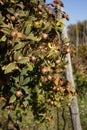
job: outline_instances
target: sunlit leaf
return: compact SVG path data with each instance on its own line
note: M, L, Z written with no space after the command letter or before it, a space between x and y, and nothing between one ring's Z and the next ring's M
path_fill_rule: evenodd
M27 77L24 81L19 84L23 85L27 85L30 81L30 77Z
M0 41L5 42L6 40L6 36L5 35L1 37L3 38L0 39Z
M28 70L31 71L33 70L34 66L34 64L30 62L28 65Z
M29 36L26 37L27 39L35 41L38 41L38 37L36 35L35 37L33 33L30 33Z
M16 100L16 96L14 95L12 95L10 99L9 103L14 103Z
M22 68L21 75L26 75L28 71L28 68L24 68L23 70Z
M27 24L25 30L25 34L28 35L31 31L32 28L30 24Z
M23 103L24 107L27 107L28 103L29 105L28 101L24 101Z
M25 64L29 62L29 58L28 57L24 57L22 58L18 61L16 62L20 64Z
M14 46L14 50L16 50L20 49L24 47L24 43L22 42L20 42Z
M5 68L5 74L9 73L16 69L16 63L12 62L14 63L9 63Z
M7 8L7 11L12 14L14 14L14 9L12 8ZM10 0L13 1L15 0Z

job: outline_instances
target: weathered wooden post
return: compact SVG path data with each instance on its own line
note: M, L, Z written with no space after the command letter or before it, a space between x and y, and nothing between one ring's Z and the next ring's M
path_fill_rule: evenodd
M80 120L79 110L78 106L77 97L74 97L74 98L71 105L70 110L72 119L73 129L76 130L82 130ZM74 88L75 87L73 74L71 60L70 54L69 52L66 56L66 59L64 59L68 62L66 70L66 78L69 80L71 80L71 88ZM66 29L64 29L61 34L61 39L64 40L66 38L68 38ZM69 44L70 43L67 43L67 47Z
M70 110L72 121L73 126L73 130L82 130L80 121L80 117L78 105L77 97L74 97L74 98L71 105ZM70 54L69 52L66 56L65 60L67 61L65 62L68 62L66 70L66 76L67 80L71 80L71 88L75 88L74 80L72 68L71 59ZM63 42L65 38L66 40L68 38L66 28L64 28L61 33L61 39ZM67 46L69 46L69 43L66 43Z

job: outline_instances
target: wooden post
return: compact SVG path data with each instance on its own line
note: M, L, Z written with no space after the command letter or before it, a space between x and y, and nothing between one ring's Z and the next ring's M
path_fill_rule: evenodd
M72 102L70 109L72 121L73 126L73 130L82 130L80 120L79 110L78 106L77 97L75 97ZM72 69L71 60L70 54L69 52L66 56L65 61L67 61L68 62L66 70L66 76L67 80L71 80L71 88L74 88L75 87L73 73ZM61 35L61 39L62 41L66 38L68 38L66 29L64 28L62 31ZM65 44L68 46L69 44L70 43Z
M76 25L76 58L78 62L78 49L79 41L78 28L78 22Z

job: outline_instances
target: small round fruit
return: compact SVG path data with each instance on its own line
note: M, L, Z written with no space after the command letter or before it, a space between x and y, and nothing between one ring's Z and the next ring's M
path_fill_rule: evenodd
M5 107L8 109L12 109L10 110L14 109L14 106L13 105L9 105Z
M21 55L20 55L18 56L18 60L20 60L24 57Z
M50 104L53 105L54 103L54 101L51 101Z
M14 37L18 34L14 31L12 31L11 34L12 37Z
M62 18L66 18L67 16L66 12L65 14L64 12L62 15Z
M19 13L14 13L15 18L18 18L19 17Z
M45 33L43 33L42 36L43 39L47 39L48 35Z
M14 21L15 21L15 16L11 16L11 20Z
M71 105L70 101L67 105L68 105L69 108Z
M19 90L20 91L16 91L16 95L19 99L22 95L22 92Z
M65 65L64 68L67 69L67 65Z
M42 5L40 5L37 7L41 10L42 9Z
M57 91L59 91L59 88L57 88Z
M57 87L55 86L54 85L53 90L57 90Z
M34 56L32 56L31 59L32 61L36 61L36 57Z
M62 96L60 99L61 101L65 99L63 98Z
M49 15L50 14L53 14L52 10L48 10Z
M37 13L40 15L42 15L42 12L40 11Z
M55 63L57 66L60 62L60 60L56 60Z
M68 47L66 51L68 54L70 51L70 49Z
M47 69L48 68L44 67L42 69L42 74L46 74L47 73Z

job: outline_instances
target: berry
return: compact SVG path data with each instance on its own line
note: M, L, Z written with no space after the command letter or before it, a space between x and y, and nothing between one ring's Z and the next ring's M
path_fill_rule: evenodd
M14 13L15 18L18 18L19 17L19 13Z
M20 91L16 91L16 97L20 98L22 96L22 92L19 90Z
M48 35L45 33L43 33L42 36L43 39L47 39Z
M46 74L47 73L47 69L45 65L42 69L42 74Z
M12 31L11 34L12 37L14 37L18 34L14 31Z
M11 20L14 21L15 21L15 16L11 16Z

